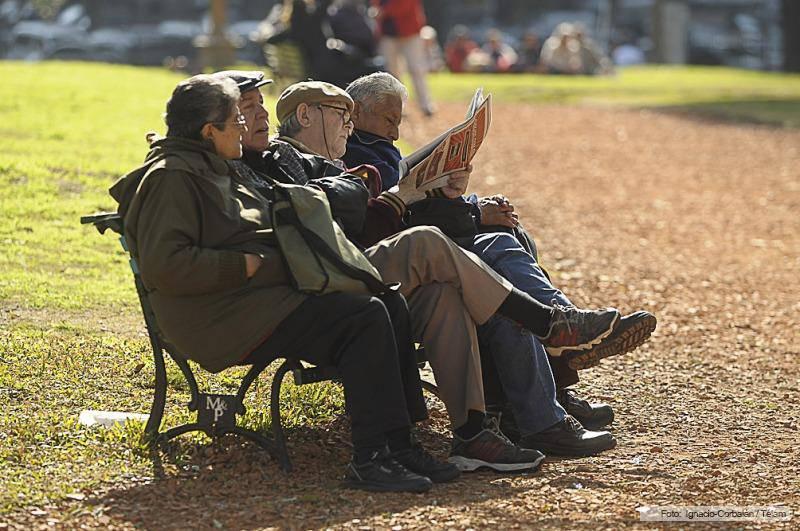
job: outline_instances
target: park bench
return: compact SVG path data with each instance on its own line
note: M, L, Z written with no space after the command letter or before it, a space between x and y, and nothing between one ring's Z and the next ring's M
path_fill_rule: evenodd
M200 390L191 363L162 338L135 259L131 255L129 260L153 355L155 375L155 388L150 413L144 429L145 441L151 450L184 433L199 431L213 439L226 434L235 434L252 440L271 455L285 472L291 472L292 466L286 446L286 440L281 422L280 403L280 391L285 375L291 372L296 385L339 380L338 370L332 366L308 366L294 360L283 359L272 379L270 393L271 437L239 425L236 417L245 414L244 398L253 383L270 364L280 357L252 365L243 378L235 395L205 393ZM190 411L197 413L195 422L186 423L161 432L161 425L165 409L167 393L167 377L164 351L179 368L189 387L191 398L187 406ZM92 224L102 235L109 229L118 234L123 250L129 252L124 234L122 218L115 212L80 217L82 224ZM435 395L439 392L434 384L423 380L423 388ZM423 348L417 350L419 366L424 366L425 361Z

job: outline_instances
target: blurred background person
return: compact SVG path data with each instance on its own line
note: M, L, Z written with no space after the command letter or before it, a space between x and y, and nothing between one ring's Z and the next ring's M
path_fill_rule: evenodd
M488 31L486 37L486 42L482 48L488 58L488 63L485 69L486 72L498 73L509 72L513 66L517 61L517 54L515 50L505 42L503 34L498 30L493 28Z
M302 65L294 65L288 70L289 84L308 77L343 87L356 78L382 69L383 64L376 60L377 47L370 20L366 16L365 7L359 0L285 0L271 11L263 30L263 41L275 50L274 54L283 53L278 59L278 64L287 63L291 58L284 49L288 45L298 50ZM283 72L277 71L275 77L283 77Z
M450 32L445 47L445 59L447 67L451 72L458 73L465 71L467 58L472 51L478 49L478 45L471 37L469 29L463 25L455 25Z
M542 44L538 34L534 30L529 30L523 36L522 41L517 51L518 59L512 70L519 72L525 72L529 73L542 71L542 67L540 63L540 59L542 48Z
M641 47L637 45L635 37L629 32L623 32L620 39L616 45L612 47L611 58L615 66L626 66L644 64L646 61L646 56Z
M407 70L411 76L417 102L424 115L431 116L434 111L426 78L427 72L427 64L424 46L419 32L427 23L421 0L372 0L372 5L375 10L379 40L379 48L386 61L387 70L395 76L400 78L400 55L404 58Z
M375 37L375 29L373 21L368 17L366 5L362 0L334 0L327 9L330 26L334 37L355 48L354 53L358 53L365 57L373 57L377 55L377 43Z
M428 72L437 72L443 70L445 66L442 48L439 44L437 31L431 25L426 25L421 29L420 34L424 46Z
M609 58L587 32L585 26L580 23L576 23L573 27L573 34L579 45L580 49L583 73L589 75L608 75L613 73L613 66Z
M572 24L566 23L561 23L556 28L553 33L545 42L542 48L541 61L547 72L553 74L562 74L575 75L584 73L583 59L580 44L574 35L574 30Z

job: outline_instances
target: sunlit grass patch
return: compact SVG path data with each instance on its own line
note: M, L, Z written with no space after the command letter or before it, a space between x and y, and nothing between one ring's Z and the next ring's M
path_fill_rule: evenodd
M134 422L108 429L81 426L77 422L81 410L90 409L148 413L152 402L154 379L153 363L146 338L131 339L91 331L91 326L84 327L64 322L45 328L26 325L0 331L0 405L5 413L0 419L0 479L0 514L21 505L37 504L127 474L152 475L150 457L141 444L143 424ZM337 384L327 383L296 387L288 377L281 391L285 427L313 426L343 412L343 396ZM164 428L195 420L185 406L190 398L188 386L176 366L167 360L169 389ZM271 366L254 385L246 401L245 426L267 431L271 426L269 415L269 383L274 370ZM196 371L201 390L234 394L246 369L239 368L212 375L201 370ZM179 455L194 445L210 442L203 434L182 436L171 449L172 454Z

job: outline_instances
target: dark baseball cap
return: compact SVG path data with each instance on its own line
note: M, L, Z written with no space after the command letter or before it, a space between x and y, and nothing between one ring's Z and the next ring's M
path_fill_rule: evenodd
M264 73L260 71L228 70L214 73L213 76L219 78L228 78L233 80L237 85L241 93L258 88L264 85L272 83L272 79L266 78Z

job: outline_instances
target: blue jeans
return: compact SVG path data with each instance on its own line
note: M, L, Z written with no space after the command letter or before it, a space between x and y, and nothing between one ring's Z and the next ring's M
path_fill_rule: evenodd
M562 305L572 305L569 299L558 288L554 287L532 255L527 252L513 234L502 232L495 232L475 235L470 250L476 254L491 267L508 280L518 289L526 293L541 303L550 306L553 300Z
M556 387L545 349L537 338L514 322L496 314L486 323L478 328L478 334L481 352L485 355L490 354L494 362L501 385L512 410L517 425L523 435L537 433L559 422L565 418L566 413L555 397Z
M495 316L478 329L482 353L492 355L503 390L510 404L518 426L523 434L539 432L562 420L567 414L555 398L556 387L547 354L541 342L529 332L510 320L500 316ZM473 240L471 250L517 288L546 305L551 305L553 300L561 304L570 305L570 301L561 291L554 287L537 263L533 256L526 251L513 234L502 232L477 234Z

